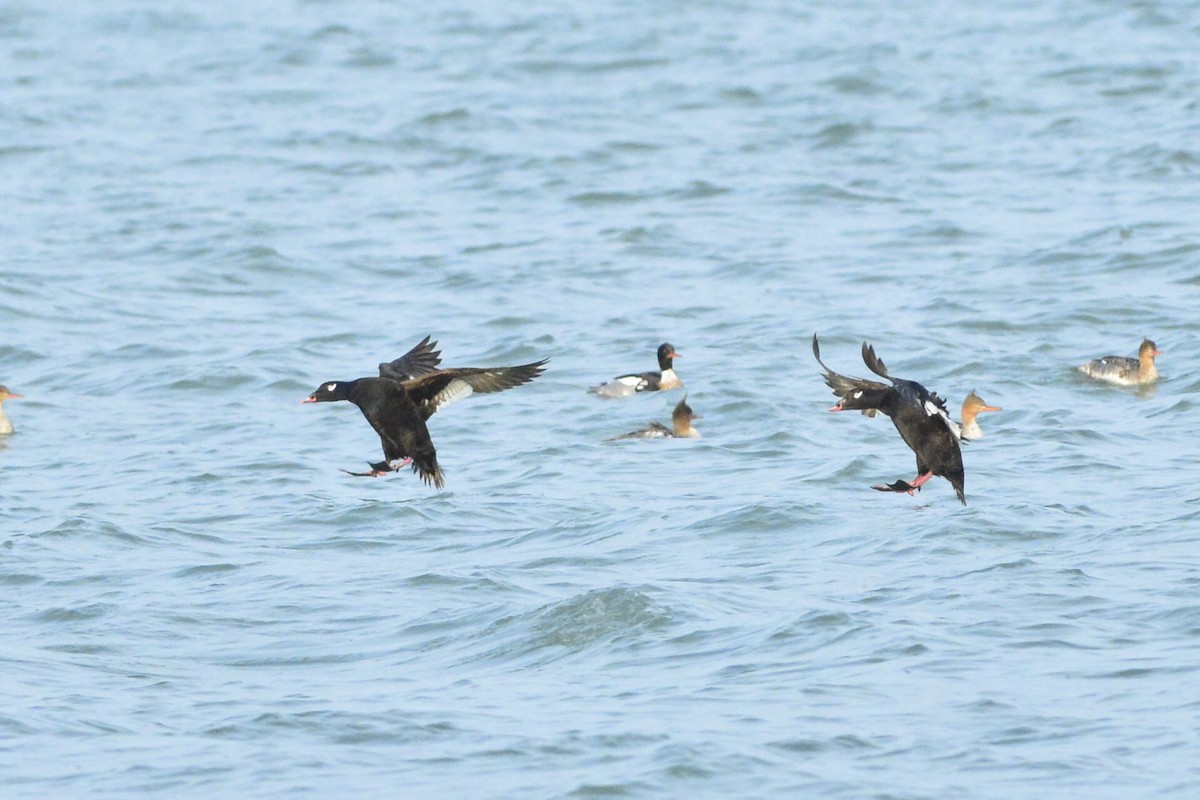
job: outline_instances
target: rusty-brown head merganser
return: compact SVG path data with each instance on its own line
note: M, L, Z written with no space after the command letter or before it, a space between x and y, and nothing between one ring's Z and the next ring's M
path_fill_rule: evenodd
M1079 367L1080 371L1093 378L1121 385L1139 385L1151 383L1157 380L1158 376L1154 358L1162 354L1153 341L1145 337L1139 348L1137 359L1117 356L1108 356L1090 361Z
M6 435L14 432L14 428L11 422L3 410L3 401L5 400L24 397L23 395L12 392L6 386L0 385L0 435Z
M950 419L944 401L917 382L892 378L870 345L864 342L861 349L864 362L873 373L888 380L891 385L869 380L849 377L833 372L820 358L818 340L814 334L812 347L814 355L825 372L825 382L840 399L829 411L859 410L864 411L875 409L887 415L916 457L918 476L911 482L899 480L887 486L874 485L876 490L912 493L935 475L945 478L951 482L960 501L965 505L964 483L965 479L961 454L959 426Z
M409 463L425 482L439 489L443 488L444 480L426 423L430 416L444 406L475 393L497 392L527 383L542 373L548 359L514 367L437 369L441 354L428 336L404 356L379 365L379 377L365 377L349 381L334 381L323 383L302 403L348 400L357 406L381 439L385 461L370 464L371 471L348 474L373 477L395 471Z
M614 437L606 441L613 441L627 439L672 438L701 438L700 434L692 424L693 420L702 419L701 415L695 414L687 402L687 395L675 406L672 415L672 428L655 421L650 423L644 428Z
M681 387L683 385L673 369L673 359L681 356L670 343L662 343L657 350L657 357L661 372L649 372L619 376L606 383L590 388L589 392L597 394L603 398L608 399L627 396L642 392L663 391Z
M989 405L972 390L963 401L961 412L961 439L966 440L977 440L982 438L984 434L976 419L977 414L984 412L996 412L1004 410L1000 407Z

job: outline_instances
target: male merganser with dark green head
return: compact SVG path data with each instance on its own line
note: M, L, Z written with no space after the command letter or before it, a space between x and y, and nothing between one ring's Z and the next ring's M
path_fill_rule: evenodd
M661 372L649 372L619 376L606 383L590 388L588 392L597 394L601 397L607 399L627 396L643 392L663 391L681 387L683 385L673 369L673 359L682 357L670 343L662 343L657 350L657 357Z

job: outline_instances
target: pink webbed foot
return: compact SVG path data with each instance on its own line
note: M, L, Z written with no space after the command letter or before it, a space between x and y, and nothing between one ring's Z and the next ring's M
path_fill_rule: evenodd
M919 476L910 483L903 480L898 480L891 484L887 485L875 485L871 487L878 491L904 493L908 493L911 497L915 491L920 491L922 485L932 478L932 473L926 473Z
M933 476L932 472L928 472L917 477L910 485L916 488L920 488L925 483L929 481Z

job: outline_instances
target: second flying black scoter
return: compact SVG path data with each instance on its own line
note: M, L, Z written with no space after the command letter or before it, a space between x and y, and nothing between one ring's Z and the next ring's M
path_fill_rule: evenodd
M409 463L425 482L441 490L444 480L426 422L439 409L471 394L497 392L527 383L541 374L548 359L512 367L439 369L440 351L434 349L437 345L427 336L407 354L390 362L379 364L379 377L364 377L349 381L332 381L321 384L303 403L347 400L356 405L381 439L385 460L371 465L371 471L349 474L373 477L395 471Z
M960 501L965 505L964 473L960 444L960 430L958 424L951 420L944 403L937 395L915 381L892 378L870 345L864 342L861 349L864 362L873 373L888 380L890 385L875 381L844 376L834 372L821 361L817 336L813 335L813 354L825 372L825 382L840 399L830 411L859 410L865 413L880 411L889 417L906 443L915 452L918 475L912 482L900 480L886 486L873 486L876 490L912 493L935 475L945 478L951 482Z

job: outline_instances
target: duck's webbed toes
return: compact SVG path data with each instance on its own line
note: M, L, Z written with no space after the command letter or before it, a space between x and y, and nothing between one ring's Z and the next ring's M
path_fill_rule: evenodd
M369 462L371 470L363 472L357 472L343 469L342 471L350 475L360 477L377 477L395 471L396 468L392 467L386 462L377 462L373 463Z
M919 491L921 486L911 484L903 480L898 480L893 483L888 485L873 485L872 488L878 491L885 492L907 493L912 495L914 490Z

